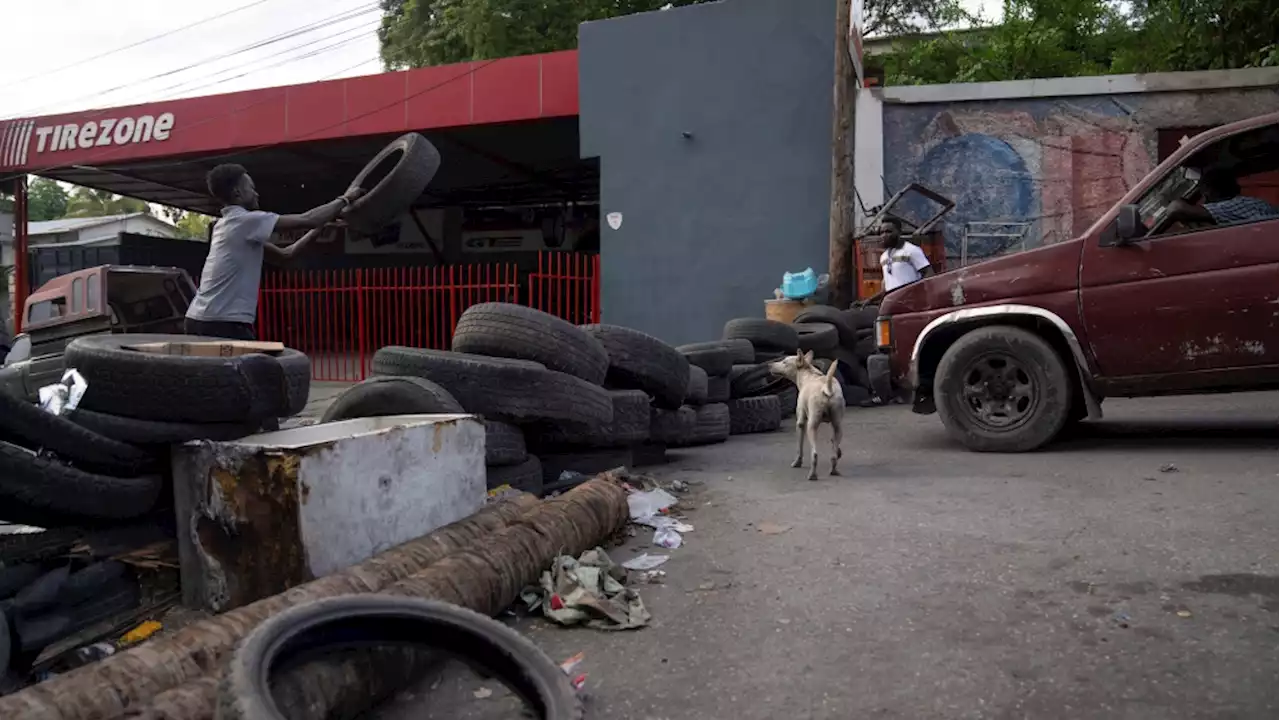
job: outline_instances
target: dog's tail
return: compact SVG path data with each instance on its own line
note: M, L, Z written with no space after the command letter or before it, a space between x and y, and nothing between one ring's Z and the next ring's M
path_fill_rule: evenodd
M832 359L830 366L827 371L825 377L825 385L823 390L824 396L831 397L834 393L834 387L833 383L836 382L835 374L838 366L838 360Z

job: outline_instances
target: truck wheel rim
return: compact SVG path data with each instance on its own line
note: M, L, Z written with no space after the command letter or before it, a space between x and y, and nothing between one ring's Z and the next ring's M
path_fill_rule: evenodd
M992 430L1003 431L1013 430L1027 422L1033 415L1038 405L1039 394L1032 374L1018 358L1003 352L985 354L971 362L963 376L962 395L964 407L975 421Z

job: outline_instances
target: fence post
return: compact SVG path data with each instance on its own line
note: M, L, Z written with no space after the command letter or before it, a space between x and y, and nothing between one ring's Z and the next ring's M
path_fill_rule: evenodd
M362 381L367 375L366 355L367 351L367 336L364 305L363 269L355 269L355 301L357 324L357 341L359 349L360 367L359 377Z
M600 269L601 268L600 255L598 254L592 256L591 300L592 304L592 323L597 324L601 322L601 292Z

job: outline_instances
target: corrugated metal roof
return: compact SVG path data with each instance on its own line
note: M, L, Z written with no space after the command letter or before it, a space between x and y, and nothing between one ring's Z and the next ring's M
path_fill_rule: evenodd
M28 235L39 235L65 233L120 221L140 216L147 215L147 213L138 212L134 213L106 216L83 218L64 218L55 220L34 222L28 223Z

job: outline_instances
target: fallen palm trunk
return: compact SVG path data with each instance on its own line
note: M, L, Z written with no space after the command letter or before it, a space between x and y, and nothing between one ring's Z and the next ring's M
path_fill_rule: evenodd
M533 496L524 495L489 506L470 517L392 549L361 564L190 626L182 630L0 699L0 718L43 720L86 720L114 718L167 690L196 679L216 669L238 641L267 617L302 602L345 594L374 592L419 570L481 537L510 523L541 505Z
M0 701L0 717L81 720L114 718L132 707L131 716L159 720L206 720L213 717L217 685L227 653L249 631L268 616L294 604L342 594L379 591L444 600L492 615L506 607L559 553L577 554L597 544L626 523L626 492L609 476L587 483L555 499L539 503L528 496L492 508L342 572L198 624L207 628L189 633L196 625L151 646L145 645L87 668L106 671L91 674L76 671ZM314 663L295 677L293 707L331 707L378 697L399 678L419 676L425 667L404 662L393 672L377 661ZM229 625L223 619L240 613L240 619ZM136 654L129 664L118 661Z

